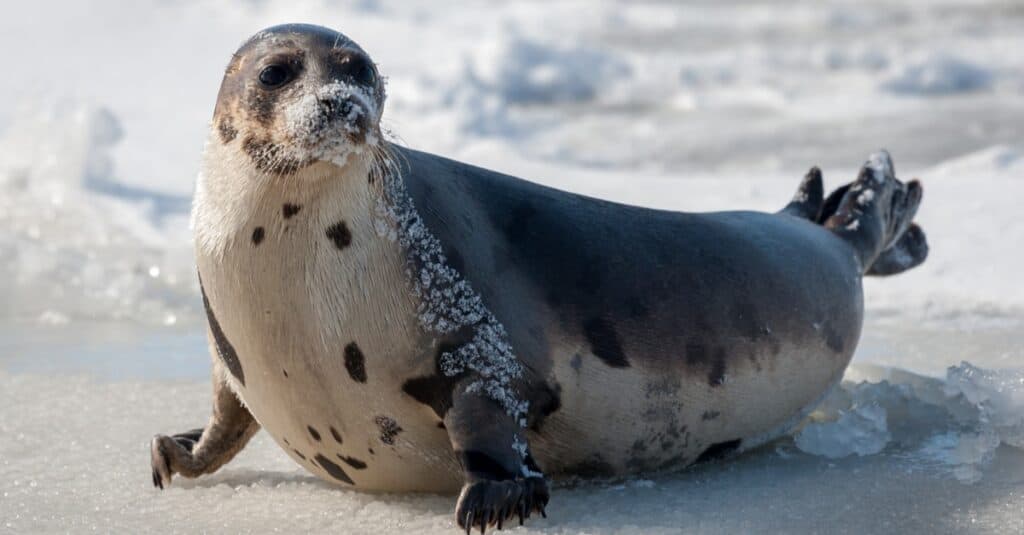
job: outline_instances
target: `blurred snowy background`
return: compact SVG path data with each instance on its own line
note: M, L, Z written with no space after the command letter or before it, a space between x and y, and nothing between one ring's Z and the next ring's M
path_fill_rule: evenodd
M821 165L829 188L851 179L867 153L883 146L892 152L901 178L921 177L926 196L918 219L928 234L933 252L925 266L896 278L868 281L866 332L846 382L797 436L738 460L661 478L557 489L548 521L530 523L530 532L938 531L1024 531L1024 234L1024 3L1016 0L618 2L614 1L459 2L360 0L207 2L135 1L6 2L0 20L4 81L0 86L0 517L0 532L96 531L450 531L451 497L373 496L333 489L305 474L261 438L220 474L158 494L148 487L148 436L202 425L208 413L208 362L187 220L191 191L223 67L242 40L263 27L284 22L309 22L340 29L367 49L389 81L384 124L398 142L566 189L625 202L680 210L779 209L810 165Z

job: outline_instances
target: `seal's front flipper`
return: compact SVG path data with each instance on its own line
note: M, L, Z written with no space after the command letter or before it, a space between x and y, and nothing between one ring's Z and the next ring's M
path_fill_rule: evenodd
M919 229L905 242L901 242L911 225L922 198L923 189L917 180L905 184L896 179L891 159L885 150L871 155L862 168L858 177L843 194L836 209L824 222L824 226L852 245L856 252L865 273L870 273L876 261L882 261L878 274L895 266L890 264L902 250L920 257L918 262L901 262L906 266L901 271L918 264L926 257L927 248L923 232Z
M822 175L819 167L812 167L805 176L792 200L780 213L786 214L816 222L822 209L824 197Z
M214 380L214 399L213 414L208 425L204 428L170 436L158 435L152 439L150 448L153 485L162 489L169 485L175 473L191 478L214 472L233 458L259 429L259 425L224 381L225 372L219 360L215 359L213 376Z
M454 450L463 468L465 481L456 506L456 523L468 533L476 527L483 534L490 525L501 529L504 524L517 516L521 525L534 511L546 517L545 508L550 497L545 478L531 456L522 428L498 403L484 394L470 391L471 381L463 381L453 392L452 406L445 415L444 420Z

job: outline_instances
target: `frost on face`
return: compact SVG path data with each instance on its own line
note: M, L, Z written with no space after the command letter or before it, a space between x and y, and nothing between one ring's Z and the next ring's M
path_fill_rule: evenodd
M308 150L310 158L343 164L351 153L359 153L362 149L361 144L354 143L353 138L365 137L365 145L376 146L379 140L376 134L362 125L374 122L378 114L374 100L365 88L335 81L324 85L315 91L308 92L284 107L285 127L297 144Z
M383 175L385 194L378 205L375 227L379 235L399 242L409 253L407 272L414 295L419 299L418 318L423 329L440 335L449 334L464 328L472 328L473 336L470 341L440 357L441 372L450 377L469 372L477 379L468 386L467 392L481 394L498 402L521 426L525 426L528 401L521 400L513 384L523 373L522 365L514 355L505 328L484 305L480 297L460 274L448 265L440 241L429 231L413 205L400 174L394 165L385 164Z

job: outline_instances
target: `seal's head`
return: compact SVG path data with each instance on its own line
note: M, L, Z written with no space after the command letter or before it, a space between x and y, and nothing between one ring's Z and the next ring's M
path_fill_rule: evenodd
M215 136L225 145L236 143L258 170L275 175L290 175L314 163L321 161L344 165L351 155L365 153L380 143L379 121L385 97L384 85L372 60L357 44L339 32L324 27L302 24L288 24L268 28L251 37L234 55L225 72L214 115Z

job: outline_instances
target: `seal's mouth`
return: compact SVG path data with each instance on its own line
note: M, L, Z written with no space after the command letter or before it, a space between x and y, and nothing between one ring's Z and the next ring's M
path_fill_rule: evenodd
M315 91L306 94L287 107L285 112L286 128L292 140L293 146L307 153L305 159L309 161L326 161L343 164L350 154L362 152L368 146L376 146L379 142L379 111L373 97L363 88L335 81L324 85Z

